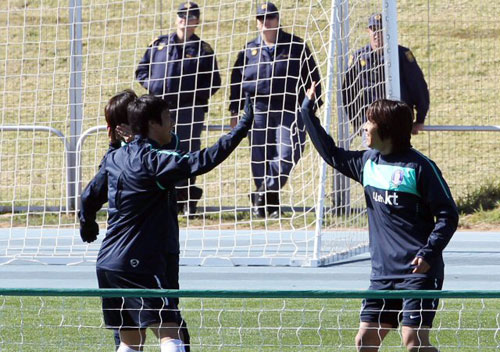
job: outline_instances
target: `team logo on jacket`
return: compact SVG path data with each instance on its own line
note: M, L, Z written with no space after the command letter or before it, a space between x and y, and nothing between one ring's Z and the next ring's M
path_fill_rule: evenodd
M139 265L140 261L137 259L131 259L130 261L130 265L134 268L135 268Z
M372 192L372 198L375 202L382 203L386 205L399 205L398 200L398 194L395 192L390 192L386 190L385 193L381 194L375 191Z
M395 186L396 187L400 186L402 184L404 177L404 171L401 169L396 169L392 175L391 180L391 184Z

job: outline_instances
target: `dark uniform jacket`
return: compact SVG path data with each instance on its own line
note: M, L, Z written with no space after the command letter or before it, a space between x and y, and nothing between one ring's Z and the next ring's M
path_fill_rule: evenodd
M225 160L246 135L252 123L252 119L242 118L238 126L211 147L195 152L187 153L173 149L163 149L153 141L146 138L138 137L132 142L118 149L108 152L97 174L86 187L81 196L80 219L81 236L85 241L87 236L96 236L97 233L85 233L96 229L96 213L108 200L108 224L106 236L103 240L97 261L97 268L115 271L164 275L166 271L166 254L179 254L179 229L177 217L177 205L174 185L180 180L206 173Z
M136 71L136 78L142 86L148 90L150 94L160 96L168 102L170 108L193 106L202 106L206 108L211 95L215 94L222 84L215 55L210 45L194 35L186 43L176 43L177 36L175 32L158 38L150 45L140 62Z
M394 279L419 276L442 279L444 274L444 265L442 253L457 228L458 220L458 211L447 185L435 163L411 147L403 152L384 155L373 149L365 151L348 151L336 146L334 141L325 131L311 110L312 102L306 99L302 107L302 115L306 129L315 147L323 159L332 167L363 185L366 199L369 224L369 237L372 266L371 278L375 280ZM416 256L422 257L431 267L426 274L413 274L411 263Z
M260 36L247 43L246 47L239 53L231 74L230 104L229 109L233 113L241 110L243 106L245 93L249 93L251 97L256 97L255 106L258 111L281 110L286 109L290 111L296 111L304 99L306 90L310 85L312 81L320 82L320 74L313 57L308 47L301 38L280 30L278 36L277 43L272 50L263 44ZM321 87L317 86L316 90L321 96Z
M384 58L383 54L379 54L372 50L370 44L359 50L349 58L349 68L344 80L342 92L343 96L343 102L347 114L354 126L356 131L366 120L366 111L371 103L375 101L386 97L385 88L385 75ZM429 108L429 91L422 72L410 49L398 45L399 55L400 84L401 100L408 104L411 108L416 110L416 123L423 123Z

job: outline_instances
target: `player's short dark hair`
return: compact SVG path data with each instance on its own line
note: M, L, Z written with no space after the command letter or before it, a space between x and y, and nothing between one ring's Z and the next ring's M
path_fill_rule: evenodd
M379 135L382 140L389 138L392 142L393 152L403 151L412 147L411 142L411 134L413 123L413 113L410 107L405 102L383 99L376 101L370 105L367 111L367 119L377 125Z
M138 98L129 104L127 110L128 121L133 132L142 136L147 136L149 129L148 121L153 121L161 125L162 125L161 115L165 110L169 111L168 104L167 102L160 98L155 96L146 94Z
M119 125L128 123L127 111L127 107L129 103L137 99L137 95L132 89L127 89L114 95L109 101L105 107L104 112L107 125L110 129L110 134L111 142L119 141L115 133L115 128Z

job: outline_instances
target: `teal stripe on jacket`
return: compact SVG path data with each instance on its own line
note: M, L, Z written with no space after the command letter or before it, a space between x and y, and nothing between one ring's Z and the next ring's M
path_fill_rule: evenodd
M376 163L369 159L366 162L363 169L363 187L371 186L379 189L393 191L409 193L421 197L417 189L416 171L412 168L404 167L393 165L381 165Z

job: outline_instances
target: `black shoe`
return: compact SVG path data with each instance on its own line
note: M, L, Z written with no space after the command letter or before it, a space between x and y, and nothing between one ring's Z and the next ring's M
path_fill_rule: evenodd
M190 186L189 189L189 197L187 209L185 209L185 215L189 216L191 219L196 214L197 210L197 204L198 202L201 198L204 190L196 186Z
M268 192L267 193L267 206L268 218L273 219L279 219L285 214L281 211L279 195L279 191L270 191Z
M184 214L187 206L188 196L187 188L176 188L177 209L177 214Z
M265 211L266 195L261 186L257 191L251 194L252 208L252 214L254 217L261 218L265 218Z

